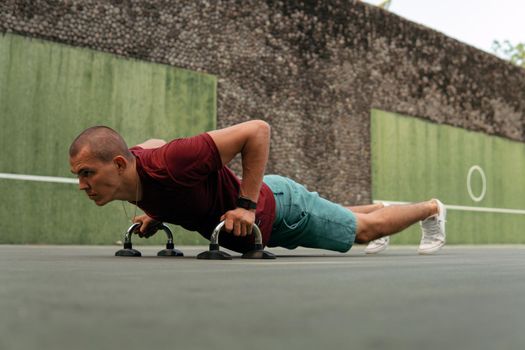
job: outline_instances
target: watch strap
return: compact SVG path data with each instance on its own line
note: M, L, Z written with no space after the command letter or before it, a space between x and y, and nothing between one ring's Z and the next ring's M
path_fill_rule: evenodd
M256 209L257 207L257 203L254 202L247 198L241 197L240 196L237 200L236 204L238 208L243 208L249 210Z

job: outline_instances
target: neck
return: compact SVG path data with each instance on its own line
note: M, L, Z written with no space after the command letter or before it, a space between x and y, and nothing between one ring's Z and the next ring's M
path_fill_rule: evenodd
M132 167L135 183L134 193L134 197L133 201L139 202L142 198L142 186L138 172L136 166L136 161L134 161Z
M142 199L142 187L139 175L136 168L136 161L134 161L127 170L125 174L122 174L126 177L123 182L123 194L122 199L128 201L137 202Z

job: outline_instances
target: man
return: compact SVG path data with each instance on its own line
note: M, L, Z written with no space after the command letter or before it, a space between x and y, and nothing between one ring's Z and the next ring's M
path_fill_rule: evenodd
M445 206L436 199L416 204L387 206L380 204L352 207L344 207L326 200L290 179L275 175L264 176L270 146L270 125L258 119L187 138L176 139L168 143L154 138L129 149L120 135L109 127L99 126L86 129L73 142L70 148L70 170L79 177L79 186L99 207L113 200L129 201L142 209L146 214L132 219L141 224L138 235L148 237L155 233L159 222L174 223L209 238L216 225L225 220L224 230L231 233L220 235L220 245L238 252L244 252L253 248L252 226L256 223L262 231L264 245L285 247L291 249L301 246L347 252L354 243L380 242L382 238L398 232L421 220L423 233L419 253L430 254L439 250L445 243ZM236 177L226 165L240 152L242 163L242 180ZM373 253L385 248L387 243Z

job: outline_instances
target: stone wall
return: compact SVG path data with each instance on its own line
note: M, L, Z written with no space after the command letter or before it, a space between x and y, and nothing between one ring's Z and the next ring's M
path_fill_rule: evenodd
M16 33L214 74L219 77L218 96L218 125L222 127L253 118L269 121L273 128L271 158L266 172L288 175L332 200L347 204L370 202L370 109L375 108L402 113L525 142L525 70L388 12L356 1L332 0L319 1L229 0L170 1L166 0L5 0L0 3L0 31ZM233 167L239 171L238 160Z

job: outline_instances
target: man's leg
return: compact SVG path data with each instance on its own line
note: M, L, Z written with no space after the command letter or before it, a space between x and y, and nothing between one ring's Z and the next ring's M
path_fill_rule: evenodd
M381 252L385 250L389 246L390 240L390 236L383 236L383 237L370 241L366 247L364 251L367 254L376 254ZM386 203L381 202L370 205L358 206L349 207L345 207L355 213L364 213L366 214L383 208L390 205Z
M310 192L303 186L289 179L278 176L265 176L264 180L270 187L275 195L277 206L277 217L268 246L281 246L289 249L293 249L299 246L345 252L349 250L354 242L359 243L366 243L395 233L423 219L423 236L422 243L430 241L431 245L430 250L423 252L428 254L436 250L435 237L441 239L441 245L438 249L444 244L444 216L446 212L443 205L436 200L414 204L389 206L382 208L384 204L380 203L365 206L351 207L345 207L322 198L315 192ZM436 231L442 235L433 235Z
M376 239L399 232L413 224L435 215L439 212L438 202L434 200L413 204L389 206L367 213L355 213L357 220L357 226L356 243L367 243Z
M355 240L357 220L355 214L343 206L320 197L318 193L309 191L303 186L290 179L274 175L268 175L264 177L264 182L272 189L276 202L276 216L268 246L279 246L294 250L298 246L344 252L348 252Z

